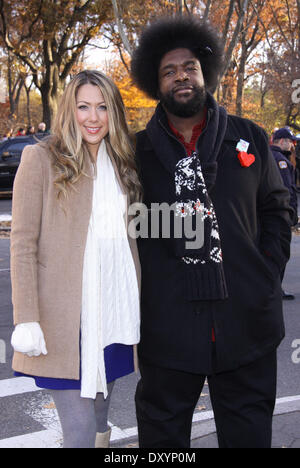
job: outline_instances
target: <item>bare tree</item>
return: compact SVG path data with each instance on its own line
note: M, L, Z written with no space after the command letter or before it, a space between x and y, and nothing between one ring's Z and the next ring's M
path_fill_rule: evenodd
M43 120L50 126L52 115L56 110L58 97L68 77L89 41L99 33L101 25L111 17L111 6L109 0L105 0L100 2L92 0L79 1L75 0L24 0L16 3L12 0L0 0L0 36L8 50L30 69L34 84L41 94L43 109Z
M243 96L245 83L247 79L246 74L246 69L249 58L258 46L265 38L263 28L262 30L258 15L262 10L265 4L264 0L256 0L256 7L254 10L250 2L248 6L247 12L242 30L240 34L240 46L241 50L239 60L237 76L237 86L236 109L236 114L241 117L243 113Z
M242 29L244 19L248 8L249 0L231 0L230 3L226 22L223 34L224 43L228 35L229 27L231 21L233 16L234 10L237 15L237 19L230 42L229 43L225 52L225 58L224 62L223 75L225 75L229 68L231 63L231 59L235 48L238 42L240 33Z

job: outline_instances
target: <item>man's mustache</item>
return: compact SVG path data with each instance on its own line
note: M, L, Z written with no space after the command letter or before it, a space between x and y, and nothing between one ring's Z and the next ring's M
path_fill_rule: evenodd
M179 85L177 86L172 90L172 94L176 93L177 91L186 89L189 90L195 90L195 87L192 85Z

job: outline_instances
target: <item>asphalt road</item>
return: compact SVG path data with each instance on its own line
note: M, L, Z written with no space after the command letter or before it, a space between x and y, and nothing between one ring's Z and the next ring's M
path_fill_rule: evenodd
M298 348L300 348L300 285L299 276L300 254L300 236L293 235L291 259L287 267L284 283L284 287L295 294L297 300L284 302L284 312L286 327L286 336L278 350L278 398L300 395L300 363L293 363L292 356L295 351L292 344L299 340ZM0 397L0 441L18 435L34 433L43 429L43 424L38 423L36 418L24 416L24 408L28 406L39 406L40 402L50 398L45 390L34 394L26 393L4 397ZM10 345L10 338L13 328L10 279L9 264L9 239L0 239L0 382L14 377L11 369L12 349ZM134 392L139 376L131 375L118 381L115 386L112 399L109 419L111 423L121 429L135 428L136 424L134 405ZM207 387L204 387L204 394L199 401L197 412L211 410ZM0 214L9 214L11 210L11 199L0 199ZM1 344L2 348L5 342L5 364L1 358ZM297 356L300 357L300 350Z
M11 198L0 198L0 215L3 214L7 214L11 213L11 207L12 201L11 203Z

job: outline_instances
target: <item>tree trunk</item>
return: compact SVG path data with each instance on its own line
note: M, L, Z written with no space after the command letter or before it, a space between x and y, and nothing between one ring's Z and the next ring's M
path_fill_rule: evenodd
M244 32L242 35L241 44L242 45L240 62L238 70L237 94L236 101L236 115L240 117L242 117L243 113L243 99L244 91L245 73L247 58L247 47L246 40Z
M177 0L177 12L180 16L181 15L183 14L184 4L184 0Z
M57 96L53 95L52 90L48 83L44 83L40 89L42 102L43 116L43 121L46 125L48 130L51 128L51 124L54 116L56 114L57 108Z
M13 85L12 68L13 60L11 56L10 51L8 51L7 70L7 75L8 93L9 97L10 109L9 117L10 119L14 119L16 117L18 106L21 90L24 84L24 81L21 76L18 77L14 84Z
M27 116L28 126L31 126L31 119L30 102L30 88L27 88L25 85L26 95L26 104Z
M238 16L232 38L230 42L226 51L225 56L223 72L223 76L226 75L231 63L233 52L238 42L239 35L241 31L246 12L249 4L249 0L243 0L241 3L238 13L237 11ZM224 41L227 35L229 26L234 10L235 2L231 1L225 28L223 32Z
M41 94L43 113L43 120L47 126L47 130L51 128L52 121L57 111L58 98L59 90L59 85L63 87L64 82L61 83L58 75L58 66L54 63L47 65L47 72L45 76L42 84L39 88Z

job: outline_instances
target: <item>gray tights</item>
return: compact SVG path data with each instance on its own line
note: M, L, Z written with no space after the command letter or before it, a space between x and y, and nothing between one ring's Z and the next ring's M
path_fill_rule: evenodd
M105 401L102 393L98 393L96 400L84 398L80 397L80 390L51 390L51 394L56 406L62 427L64 440L64 448L95 448L96 432L105 432L109 429L107 424L109 407L112 390L115 382L111 382L108 386L108 396Z

